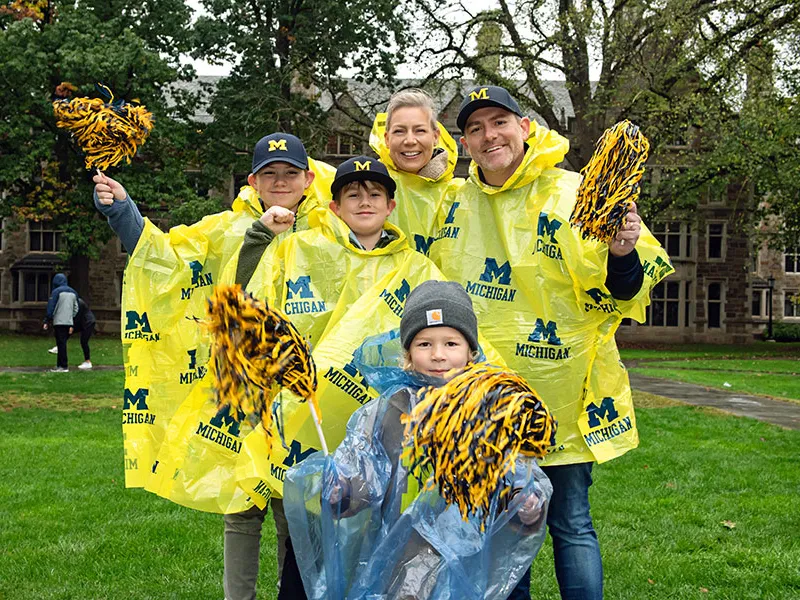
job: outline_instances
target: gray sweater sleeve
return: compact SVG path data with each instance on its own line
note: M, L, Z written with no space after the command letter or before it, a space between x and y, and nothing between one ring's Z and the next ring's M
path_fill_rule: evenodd
M115 200L111 205L101 204L95 192L94 197L94 203L99 212L106 216L111 227L115 231L127 253L132 255L144 228L144 221L136 205L128 194L123 202Z
M259 220L255 220L252 226L246 231L243 244L240 250L238 258L236 276L236 283L241 284L243 288L246 288L260 261L269 244L272 242L275 237L274 233L269 229Z

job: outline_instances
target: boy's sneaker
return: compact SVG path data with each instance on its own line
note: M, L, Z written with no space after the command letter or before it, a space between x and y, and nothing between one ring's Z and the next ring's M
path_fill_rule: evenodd
M58 347L56 346L54 346L47 351L52 354L57 354L58 352Z
M85 370L92 369L93 367L92 362L87 360L82 363L78 366L78 369Z
M50 372L55 373L65 373L69 372L69 369L67 368L55 367L57 368L50 369Z

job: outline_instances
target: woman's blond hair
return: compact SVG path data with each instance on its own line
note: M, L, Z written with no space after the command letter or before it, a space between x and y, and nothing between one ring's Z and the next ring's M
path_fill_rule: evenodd
M397 92L391 96L387 106L386 112L387 116L386 123L387 130L390 125L393 112L401 108L414 107L418 107L428 109L431 117L431 125L436 130L437 124L438 114L432 97L426 92L419 88L409 88Z

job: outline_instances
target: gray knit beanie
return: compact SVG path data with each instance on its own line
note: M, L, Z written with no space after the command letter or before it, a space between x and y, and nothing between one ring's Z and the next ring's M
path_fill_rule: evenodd
M421 284L411 291L406 301L400 325L400 334L403 347L407 350L416 335L423 329L434 326L449 326L463 333L472 351L478 349L477 320L471 300L462 286L455 282L429 280Z

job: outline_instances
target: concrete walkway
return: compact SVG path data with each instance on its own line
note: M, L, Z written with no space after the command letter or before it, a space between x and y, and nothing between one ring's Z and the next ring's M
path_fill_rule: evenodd
M630 382L632 388L695 405L713 407L735 415L749 417L775 424L788 429L800 429L800 403L776 400L765 397L749 395L710 388L700 385L655 378L629 372Z

